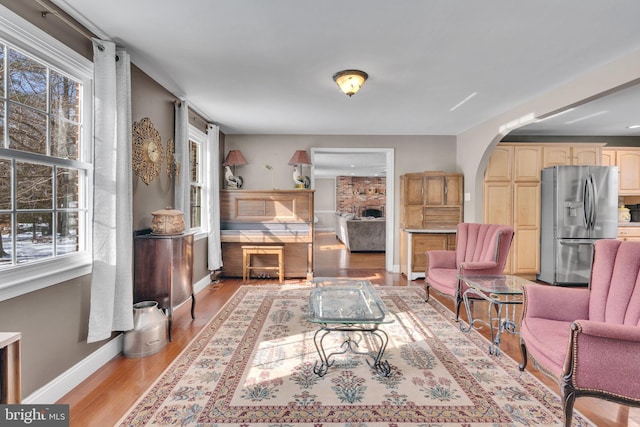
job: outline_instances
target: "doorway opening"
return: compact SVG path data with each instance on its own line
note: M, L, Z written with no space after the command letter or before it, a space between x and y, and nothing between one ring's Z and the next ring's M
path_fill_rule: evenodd
M385 269L389 272L393 272L394 246L394 163L394 149L390 148L311 148L311 188L315 190L315 215L317 219L317 227L324 229L334 229L334 218L336 211L336 179L340 176L356 176L385 177L386 184L384 210L384 217L386 221L385 252Z

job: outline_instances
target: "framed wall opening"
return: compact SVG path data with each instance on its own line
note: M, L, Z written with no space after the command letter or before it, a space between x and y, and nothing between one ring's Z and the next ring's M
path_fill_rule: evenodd
M390 148L315 148L311 147L311 188L316 189L316 183L341 176L384 176L386 183L384 214L386 221L385 266L386 271L393 272L394 246L394 190L395 186L394 179L394 150ZM335 202L333 208L326 206L326 200L319 200L316 204L316 215L333 215L336 209ZM327 192L329 186L322 184L318 190L323 189ZM319 193L319 198L327 196ZM335 193L332 198L335 200Z

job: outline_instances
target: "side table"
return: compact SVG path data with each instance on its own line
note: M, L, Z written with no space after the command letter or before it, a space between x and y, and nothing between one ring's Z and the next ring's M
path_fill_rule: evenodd
M21 362L20 347L21 333L17 332L0 332L0 404L21 404Z
M463 332L467 332L473 328L477 328L476 324L484 324L489 326L491 335L491 342L489 348L489 354L500 355L500 337L502 332L517 333L517 326L515 317L516 313L515 305L522 304L523 289L524 285L531 282L517 276L506 275L490 276L459 275L458 279L466 283L469 287L463 294L463 299L469 321L468 327L464 327L461 321L460 328ZM488 322L481 319L474 319L471 312L470 299L482 299L489 302L488 311Z

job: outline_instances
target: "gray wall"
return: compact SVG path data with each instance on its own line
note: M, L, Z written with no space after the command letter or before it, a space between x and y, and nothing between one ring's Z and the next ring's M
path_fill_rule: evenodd
M22 332L22 393L23 399L69 369L106 343L102 342L90 344L86 343L89 308L91 275L82 277L14 298L0 302L0 331ZM137 121L148 116L159 131L164 145L174 135L174 102L176 98L134 66L132 70L132 120ZM148 186L135 176L133 185L134 205L131 218L134 230L149 228L151 220L151 211L173 205L173 182L167 177L164 167L159 177ZM12 0L0 0L3 5L26 18L88 58L92 58L92 47L90 42L52 15L45 19L41 17L41 7L35 2L20 2ZM207 239L196 241L194 252L194 283L210 274L206 267Z
M273 166L275 187L281 189L291 189L294 185L292 177L293 167L288 165L288 161L296 150L307 150L309 154L312 147L321 148L394 148L395 166L395 188L387 188L387 193L394 191L395 197L394 222L395 237L393 266L399 266L399 176L408 172L437 171L459 172L456 163L456 138L452 136L410 136L398 135L394 136L368 135L226 135L226 151L233 149L240 149L249 164L237 168L236 173L244 178L244 189L271 189L271 174L263 165L268 164ZM307 175L309 171L305 166L304 170Z

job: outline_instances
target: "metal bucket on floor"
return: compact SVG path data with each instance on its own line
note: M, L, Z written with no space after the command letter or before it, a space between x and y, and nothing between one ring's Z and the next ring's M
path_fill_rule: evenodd
M133 304L134 329L124 333L124 347L123 352L125 357L136 358L147 356L158 352L168 343L168 320L165 314L159 309L157 301L145 301Z

